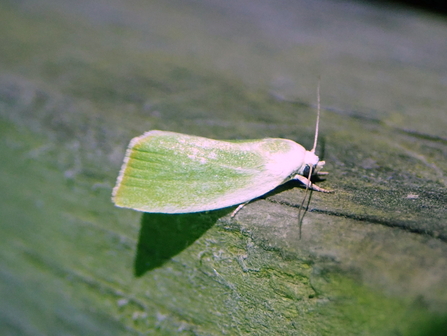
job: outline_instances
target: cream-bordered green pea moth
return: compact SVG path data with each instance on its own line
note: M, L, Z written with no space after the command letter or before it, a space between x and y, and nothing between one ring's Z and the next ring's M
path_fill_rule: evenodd
M153 130L131 140L116 185L113 190L113 201L116 206L152 213L190 213L218 209L245 203L262 195L291 180L299 180L309 189L324 192L329 192L310 182L311 176L319 176L328 174L321 171L325 163L315 155L318 135L320 108L319 88L318 90L318 114L313 148L309 151L299 144L291 140L278 138L270 138L255 140L215 140L202 137L165 131ZM304 207L304 200L300 209Z

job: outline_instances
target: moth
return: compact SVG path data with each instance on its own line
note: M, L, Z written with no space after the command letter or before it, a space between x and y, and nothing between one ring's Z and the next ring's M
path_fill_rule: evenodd
M269 138L253 140L215 140L203 137L166 131L152 130L132 139L126 152L123 164L113 191L112 199L116 206L145 212L170 214L199 212L223 208L235 205L242 205L258 197L291 180L298 180L308 189L323 192L329 192L310 182L313 176L321 177L328 173L320 171L325 164L315 153L317 143L320 111L320 100L318 92L318 114L313 148L308 151L301 145L291 140L279 138Z

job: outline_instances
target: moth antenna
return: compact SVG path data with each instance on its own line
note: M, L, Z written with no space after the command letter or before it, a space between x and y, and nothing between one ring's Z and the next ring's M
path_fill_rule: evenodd
M320 111L320 79L318 80L317 93L317 111L316 128L315 132L314 143L313 147L310 152L314 153L316 149L317 145L318 135L319 129Z
M299 235L299 239L301 239L302 227L302 223L304 219L305 213L305 212L301 215L303 211L305 202L308 197L308 203L305 210L307 210L309 202L310 202L310 195L307 197L307 196L309 192L309 186L313 168L311 165L309 171L307 178L309 183L306 183L306 188L304 197L300 205L300 207L298 213ZM319 77L317 88L317 112L316 127L313 147L310 152L315 153L315 152L317 145L319 127L320 113L320 79Z
M309 192L312 192L309 187L310 183L310 179L312 174L312 166L310 166L308 177L308 183L306 183L305 195L304 196L299 208L298 215L299 235L299 240L301 240L302 225L310 200L311 195L309 193L309 197L307 197L307 196ZM306 207L303 214L301 215L303 211L306 198L308 199L308 201Z

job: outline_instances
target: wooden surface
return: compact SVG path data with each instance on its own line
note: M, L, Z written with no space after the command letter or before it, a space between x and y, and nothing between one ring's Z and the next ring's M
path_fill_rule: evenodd
M447 325L447 103L446 23L443 18L395 7L375 7L364 3L333 1L77 1L25 1L0 3L0 215L0 334L9 335L442 335ZM330 176L318 185L336 192L332 194L313 193L303 224L302 240L298 239L297 214L305 191L292 182L245 206L234 219L229 218L232 208L203 213L178 215L146 214L114 207L109 198L129 139L153 128L223 139L285 137L311 148L313 139L317 81L321 75L322 109L319 154L324 156Z

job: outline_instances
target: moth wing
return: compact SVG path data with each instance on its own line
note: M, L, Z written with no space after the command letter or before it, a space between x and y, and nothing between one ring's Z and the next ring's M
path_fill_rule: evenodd
M169 213L182 213L203 211L222 208L245 202L262 195L288 180L302 165L305 149L300 145L290 140L282 139L271 139L240 141L223 141L165 131L151 131L132 140L126 153L126 157L113 192L113 201L118 206L146 212Z

